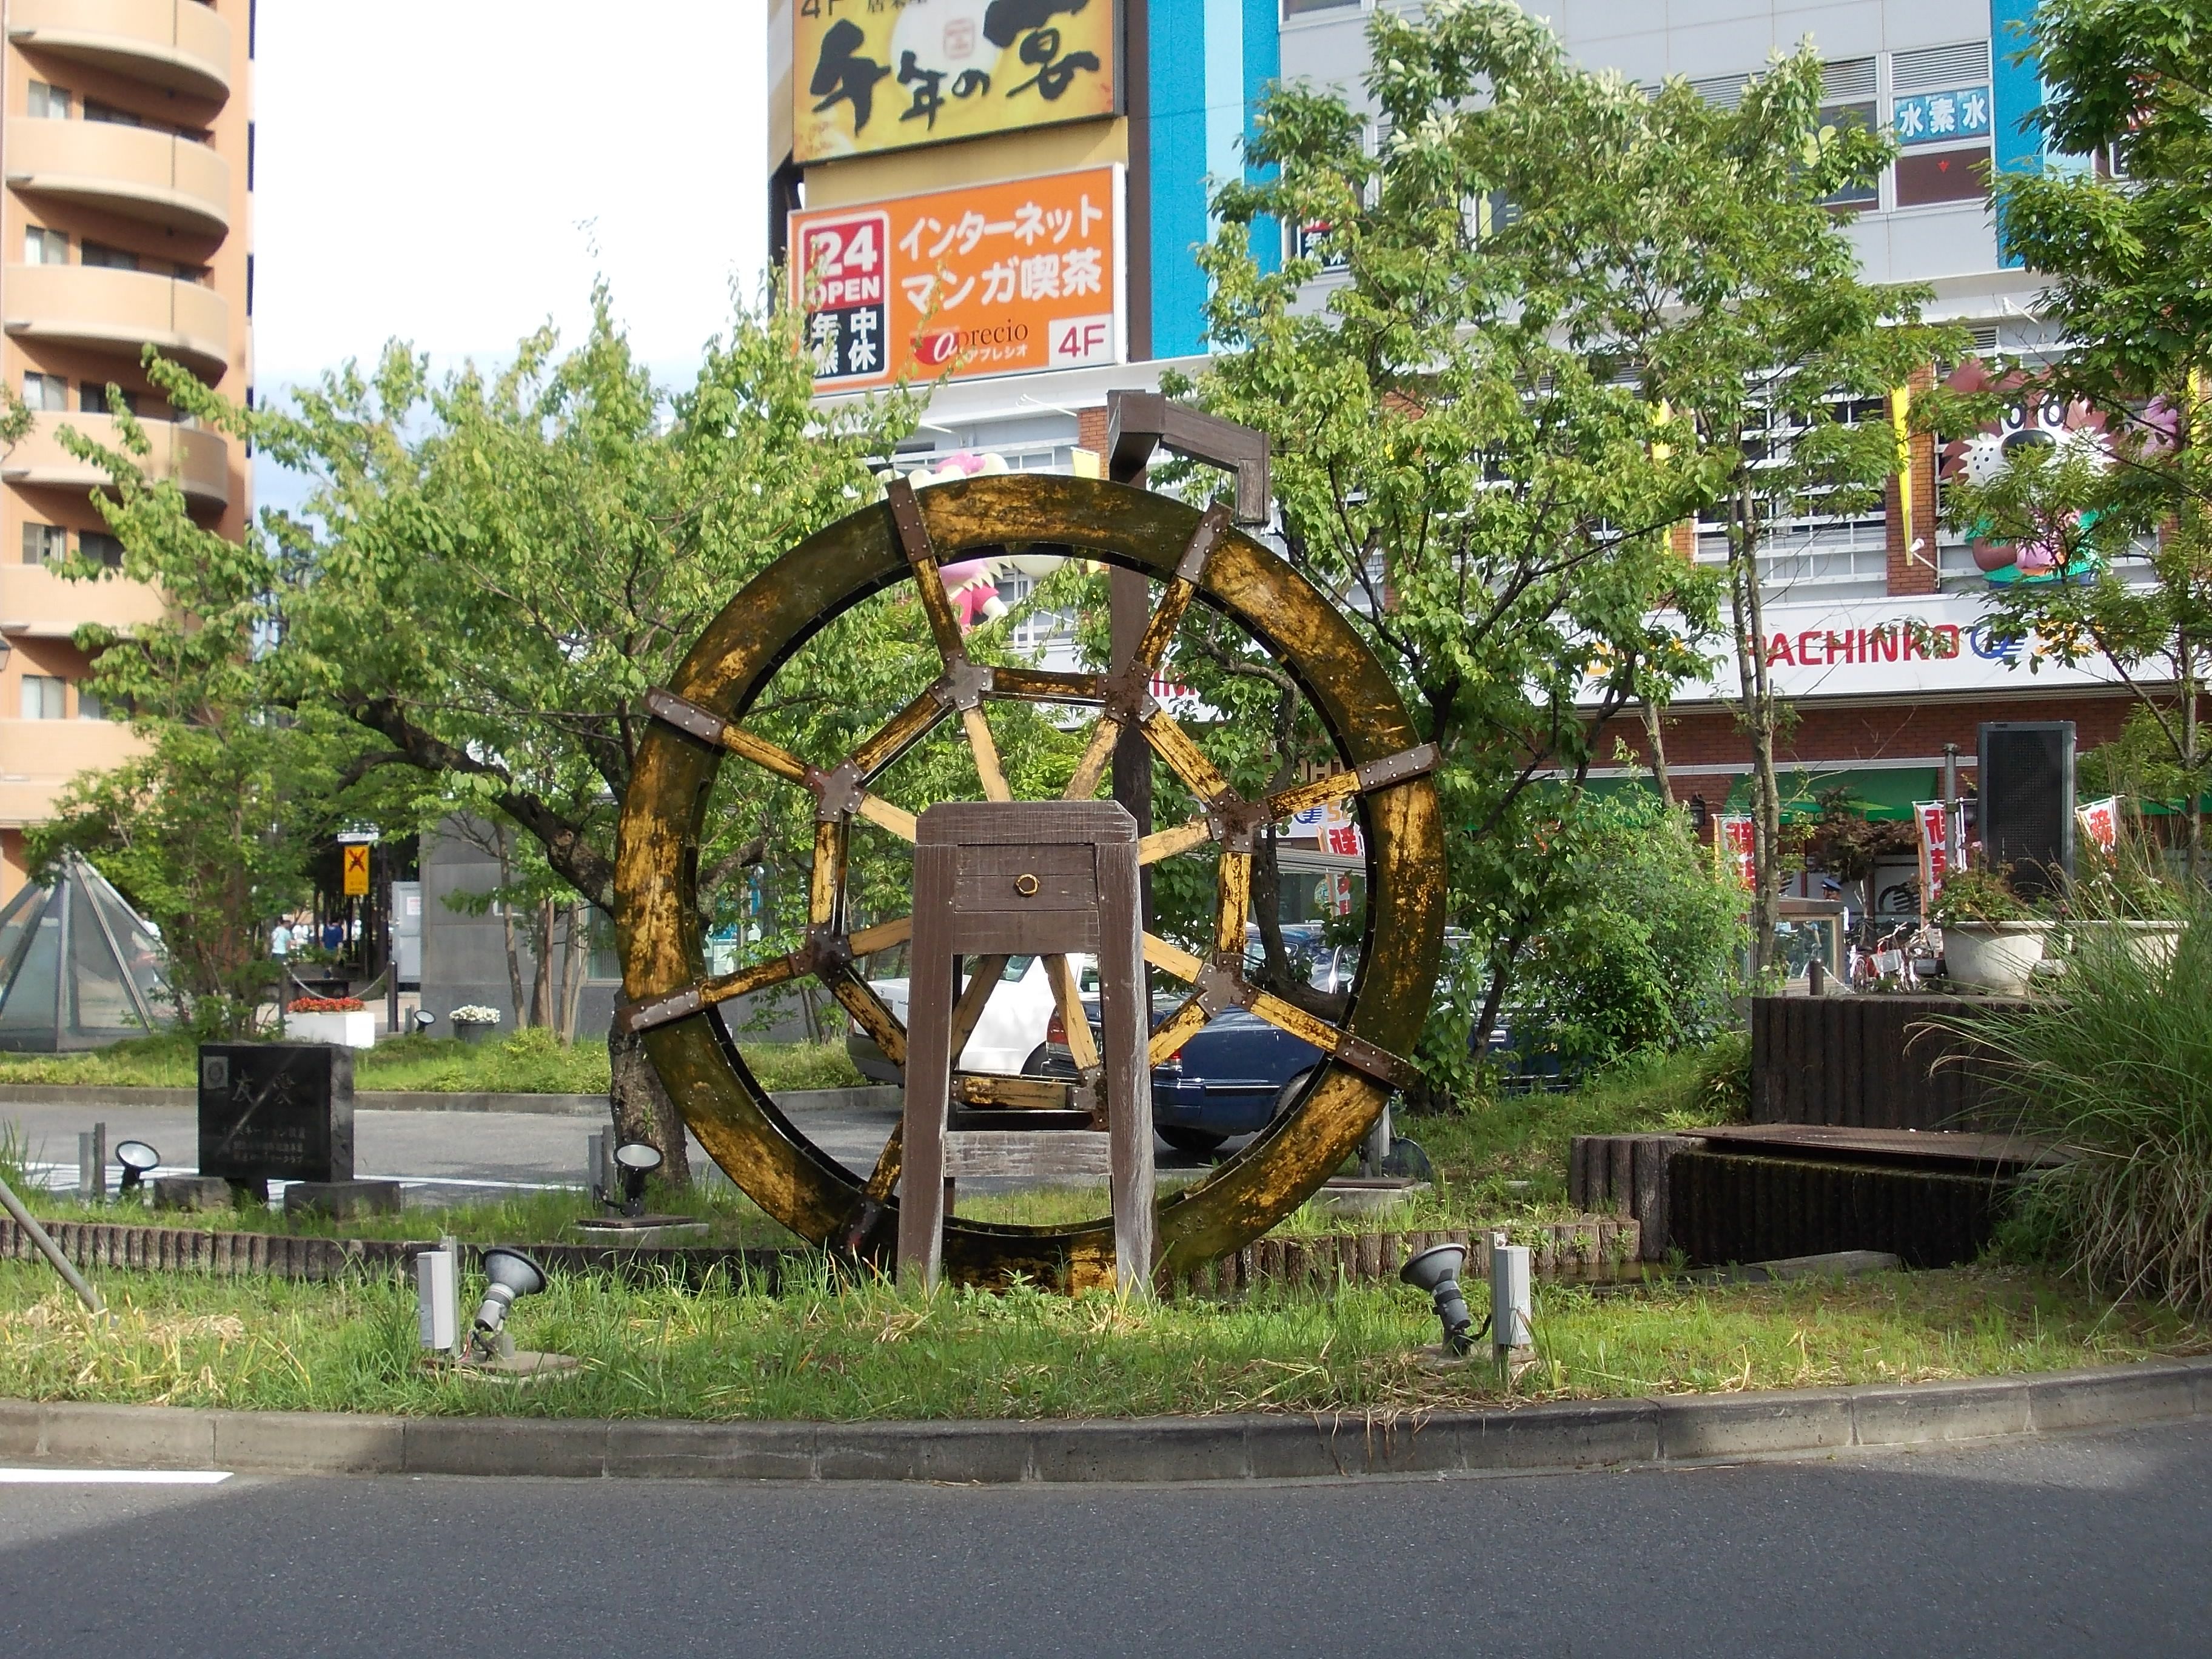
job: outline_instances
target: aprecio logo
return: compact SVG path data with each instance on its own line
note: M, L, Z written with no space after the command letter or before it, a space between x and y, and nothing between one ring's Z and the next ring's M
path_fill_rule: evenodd
M938 330L917 337L915 353L918 362L933 368L947 365L965 351L981 347L1026 345L1030 335L1027 323L1011 323L962 330Z

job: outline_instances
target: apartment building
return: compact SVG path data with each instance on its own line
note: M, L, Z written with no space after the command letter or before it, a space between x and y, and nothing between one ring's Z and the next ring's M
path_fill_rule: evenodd
M1163 366L1201 363L1203 281L1191 252L1207 234L1207 182L1236 175L1258 94L1275 78L1336 86L1363 106L1370 0L1127 0L1083 9L963 0L786 0L770 16L772 240L804 269L817 228L831 252L887 248L880 284L792 292L823 331L818 386L827 398L966 354L933 398L915 456L991 449L1018 467L1060 468L1103 438L1107 391L1155 386ZM1980 351L2034 358L2057 343L2033 313L2037 283L2002 246L1988 198L1986 173L2079 165L2045 153L2027 118L2041 97L2035 68L2012 62L2033 0L1527 0L1580 62L1650 85L1682 76L1714 102L1730 104L1772 55L1809 41L1825 64L1831 110L1893 133L1899 157L1855 200L1850 234L1869 280L1929 284L1932 318L1967 325ZM1784 526L1764 563L1771 665L1802 716L1791 738L1790 786L1805 799L1840 782L1877 812L1931 796L1946 744L1959 745L1971 770L1979 721L2071 719L2085 747L2117 734L2128 697L2093 667L2027 666L2022 647L1991 640L1978 621L1991 584L2020 578L2002 553L1948 532L1938 522L1943 459L1920 439L1882 510ZM1115 192L1109 326L1085 333L1109 289L1028 294L1021 206L1103 190ZM1666 728L1673 784L1718 812L1742 789L1748 750L1726 706L1735 670L1723 662L1707 684L1686 686ZM1008 62L1069 64L1077 24L1112 33L1089 46L1091 68L1066 72L1062 101L990 111ZM975 268L939 290L927 273L944 249L973 241ZM1999 440L2067 418L2028 406L2014 410ZM1698 525L1684 539L1692 557L1720 558L1719 526ZM1324 275L1306 298L1318 307L1339 277ZM1642 728L1632 721L1620 736L1641 749Z
M241 533L250 508L248 459L238 446L173 411L146 377L141 356L149 343L234 398L250 391L252 0L0 0L5 37L5 127L0 130L0 374L36 414L33 431L0 458L0 897L24 881L23 828L40 821L72 775L125 759L134 740L83 686L88 665L71 637L88 621L124 628L161 615L160 593L113 573L96 581L69 580L52 568L69 553L113 566L121 555L90 497L108 478L68 453L56 435L67 426L100 441L113 441L112 386L146 428L149 470L177 481L198 520L229 536Z

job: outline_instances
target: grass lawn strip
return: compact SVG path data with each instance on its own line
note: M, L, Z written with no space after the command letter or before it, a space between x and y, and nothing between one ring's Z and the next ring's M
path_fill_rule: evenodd
M881 1284L787 1279L782 1296L719 1276L698 1291L562 1276L510 1316L518 1343L577 1355L583 1370L518 1395L424 1370L418 1362L412 1287L376 1279L328 1284L104 1272L100 1281L117 1317L112 1328L86 1316L39 1263L0 1263L0 1395L15 1399L398 1413L732 1419L1044 1419L1240 1411L1413 1413L1497 1402L1504 1393L1487 1364L1437 1371L1420 1361L1437 1329L1423 1297L1396 1287L1265 1290L1236 1304L1123 1304L1103 1294L1070 1299L1024 1287L1003 1296L952 1291L924 1301ZM1984 1267L1771 1285L1668 1287L1627 1297L1546 1287L1537 1296L1538 1367L1512 1393L1519 1400L1591 1399L2039 1372L2212 1350L2203 1330L2154 1306L2105 1304L2027 1270Z

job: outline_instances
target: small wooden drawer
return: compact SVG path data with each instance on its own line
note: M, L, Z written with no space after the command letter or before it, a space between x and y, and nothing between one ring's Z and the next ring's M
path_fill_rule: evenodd
M1036 846L975 845L958 848L953 908L962 914L1008 911L1077 911L1095 909L1099 901L1094 849L1090 844L1058 843Z

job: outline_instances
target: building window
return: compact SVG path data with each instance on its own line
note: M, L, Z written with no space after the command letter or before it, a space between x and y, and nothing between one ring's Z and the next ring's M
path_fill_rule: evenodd
M66 90L35 80L29 82L27 107L29 114L34 118L66 119L70 115L71 94Z
M1300 16L1328 10L1361 9L1364 0L1282 0L1281 13L1285 21Z
M77 719L90 720L101 720L106 719L105 706L98 696L80 683L77 692Z
M87 413L109 413L111 396L119 397L124 408L135 415L139 412L139 394L107 384L84 382L80 385L80 410Z
M83 532L78 535L79 554L88 561L95 562L109 569L120 570L124 562L124 547L118 538L103 532Z
M1899 208L1945 203L1985 200L1989 194L1990 148L1985 144L1970 148L1941 151L1906 151L1899 155L1894 166L1897 204Z
M21 718L27 720L61 720L64 718L65 681L61 677L26 673L21 679Z
M60 526L27 521L22 527L21 556L24 565L40 566L58 562L67 555L67 532Z
M1891 58L1891 131L1900 149L1895 172L1897 206L1905 207L1987 199L1994 125L1990 45L1984 40L1899 53Z
M27 265L58 265L68 264L68 238L64 233L33 225L26 229L24 259Z
M83 105L83 118L88 121L119 125L137 127L147 125L142 118L133 112L88 97Z
M23 384L23 401L31 410L49 412L66 411L68 405L67 383L63 377L30 371L25 374Z
M130 270L140 270L140 262L137 254L86 239L81 244L80 261L83 265Z

